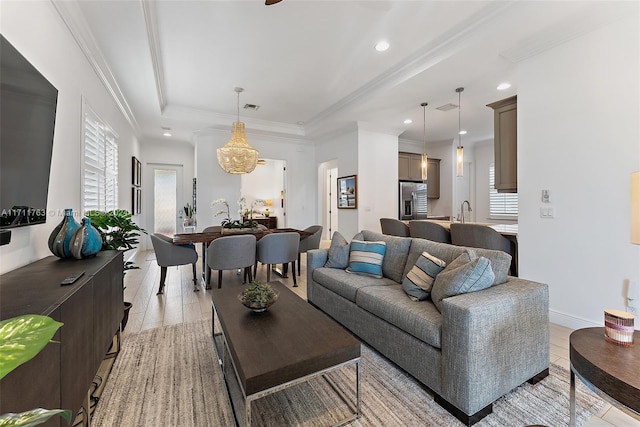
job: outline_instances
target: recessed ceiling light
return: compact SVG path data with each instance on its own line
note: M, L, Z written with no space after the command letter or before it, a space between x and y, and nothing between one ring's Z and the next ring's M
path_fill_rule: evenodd
M169 132L165 132L164 131L163 136L167 137L171 137L173 135Z
M410 118L404 120L404 124L409 124L413 123L412 119L408 119Z
M383 40L381 41L380 41L376 44L375 49L380 52L386 51L390 46L388 42Z
M500 83L497 87L497 90L505 90L511 87L511 84L506 82L502 82L504 83Z
M466 130L460 130L459 133L460 135L464 135L468 133L467 132Z

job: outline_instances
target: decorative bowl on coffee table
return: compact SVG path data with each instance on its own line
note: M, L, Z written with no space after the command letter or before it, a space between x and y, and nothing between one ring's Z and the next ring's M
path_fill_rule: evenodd
M255 312L263 312L277 301L279 294L268 284L264 284L258 281L253 281L243 292L238 295L238 298L243 305Z

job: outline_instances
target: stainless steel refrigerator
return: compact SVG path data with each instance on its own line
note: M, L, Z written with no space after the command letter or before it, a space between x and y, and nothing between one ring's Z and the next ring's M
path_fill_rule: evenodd
M423 219L427 219L427 183L405 182L399 182L399 220Z

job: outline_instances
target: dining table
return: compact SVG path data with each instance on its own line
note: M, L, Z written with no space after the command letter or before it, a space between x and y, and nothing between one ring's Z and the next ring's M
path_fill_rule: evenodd
M210 232L202 232L182 233L174 234L173 239L173 244L178 245L193 244L202 243L202 281L205 289L211 289L206 276L206 249L211 242L219 238L241 234L252 234L259 240L266 235L275 233L296 232L300 235L301 240L314 234L308 231L291 228L277 228L273 229L260 229L259 231L235 232L222 231ZM279 274L283 277L286 277L286 270L280 271L275 268L275 272Z

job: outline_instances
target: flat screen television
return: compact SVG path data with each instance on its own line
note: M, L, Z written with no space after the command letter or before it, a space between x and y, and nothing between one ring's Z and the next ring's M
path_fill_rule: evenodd
M5 229L42 223L46 222L48 192L58 90L7 41L4 36L0 35L0 229Z

